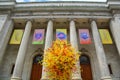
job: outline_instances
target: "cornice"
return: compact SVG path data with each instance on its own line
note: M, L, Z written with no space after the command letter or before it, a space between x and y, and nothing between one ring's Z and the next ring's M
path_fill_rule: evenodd
M109 9L120 9L120 0L108 0L107 4L109 5Z
M111 13L107 12L82 12L76 11L78 12L74 11L76 12L68 11L64 12L62 11L58 12L60 11L57 12L55 11L53 12L22 12L16 13L12 13L12 16L49 16L47 15L51 16L62 15L66 16L64 15L69 15L82 16L111 16Z
M17 3L13 1L14 2L0 2L0 10L7 10L5 9L9 10L7 9L13 9L15 4Z
M11 16L12 19L52 19L59 18L63 18L72 19L70 18L74 19L73 18L77 19L82 18L98 18L98 19L102 18L106 19L104 18L109 19L113 17L111 16L78 16L72 15L70 16L66 15L68 16L61 15L51 16L47 15L49 16Z
M86 2L82 3L84 2L48 2L50 3L46 2L42 2L34 3L36 2L32 3L17 3L15 7L37 7L37 6L41 7L39 6L43 7L56 6L60 7L63 6L63 7L66 6L79 6L77 7L82 6L94 6L103 7L107 7L106 3L97 3L93 2L95 3L88 2L84 3Z
M97 11L102 11L103 9L103 11L107 10L108 5L107 5L104 3L83 3L77 2L79 3L73 2L75 3L69 2L62 2L56 3L58 2L54 3L56 2L52 3L20 3L19 5L19 3L15 5L15 7L14 11L29 11L27 10L32 11L36 11L34 10L40 11L38 10L43 11L50 11L59 10L57 11L64 10L68 10L73 11L71 10L76 11L74 10L78 11L76 10L92 11L96 10Z
M88 12L96 12L94 11L101 12L112 12L112 10L120 10L120 1L118 0L112 1L114 0L108 0L108 2L101 2L103 3L93 2L94 3L90 2L46 2L30 3L17 3L13 0L14 1L6 1L6 2L4 1L0 2L0 10L5 10L3 11L7 10L11 10L13 12L37 12L37 11L41 12L48 11L48 12L55 11L68 11L73 12L71 11L76 11L83 12L81 11Z

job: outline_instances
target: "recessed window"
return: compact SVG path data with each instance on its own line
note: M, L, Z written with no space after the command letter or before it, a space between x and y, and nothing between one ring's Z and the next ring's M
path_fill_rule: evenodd
M90 61L88 56L84 55L83 55L81 56L80 57L80 64L90 64Z
M35 56L35 57L33 61L33 65L35 63L39 63L43 58L43 56L39 55Z
M113 74L111 66L111 64L108 64L108 66L110 74Z
M15 64L13 64L11 70L11 75L12 75L14 70Z
M57 1L55 2L59 1L57 2L64 1L73 1L71 2L75 1L73 2L77 1L88 2L106 2L108 0L16 0L16 2L44 2Z

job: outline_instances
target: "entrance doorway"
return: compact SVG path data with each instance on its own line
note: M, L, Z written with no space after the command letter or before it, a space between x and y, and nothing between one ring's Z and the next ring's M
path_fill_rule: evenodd
M85 55L81 55L80 58L80 62L81 70L81 74L82 80L93 80L92 77L91 66L89 57Z
M31 79L29 80L40 80L42 72L42 66L39 62L42 60L42 56L40 55L38 55L34 57L33 62L31 74Z

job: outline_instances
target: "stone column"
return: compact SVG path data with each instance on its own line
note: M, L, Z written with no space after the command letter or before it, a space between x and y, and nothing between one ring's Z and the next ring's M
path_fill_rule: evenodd
M0 15L0 66L2 66L2 62L5 52L7 46L9 41L9 39L11 35L13 28L14 24L12 20L8 18L10 17L7 15Z
M93 36L95 47L98 61L101 75L101 80L112 80L112 78L111 78L107 64L106 58L103 46L101 41L99 32L98 31L96 22L93 20L91 23L91 28Z
M54 21L50 20L48 22L46 35L45 46L45 50L49 48L50 47L51 47L53 39L53 22ZM42 72L42 76L41 80L48 80L47 76L46 78L47 74L46 72L44 72L45 67L43 66Z
M117 48L117 49L120 57L120 19L118 18L114 18L116 19L112 19L110 22L110 29L112 34Z
M48 21L46 36L45 45L45 49L49 49L47 48L51 47L53 40L53 21L51 20Z
M24 33L20 46L16 60L14 71L12 76L11 80L22 80L22 75L24 63L26 51L27 49L29 38L31 31L32 24L31 21L27 21L27 24L26 24Z
M72 19L70 22L70 42L72 46L76 49L77 52L78 50L78 44L76 30L75 23ZM72 79L75 80L81 80L80 66L80 62L79 61L76 63L77 69L72 75Z

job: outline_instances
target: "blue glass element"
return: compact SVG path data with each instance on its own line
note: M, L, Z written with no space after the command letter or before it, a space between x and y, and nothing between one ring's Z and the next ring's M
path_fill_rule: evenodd
M80 58L80 64L90 64L90 62L89 57L85 55L81 55Z
M58 38L61 39L66 39L66 34L62 32L58 32L57 35Z
M42 38L42 33L36 33L35 35L35 39L39 39Z
M39 60L40 62L43 58L43 56L42 55L38 55L34 57L33 62L34 63L39 63Z
M84 39L88 39L89 37L87 33L86 32L82 32L80 35L80 37Z

